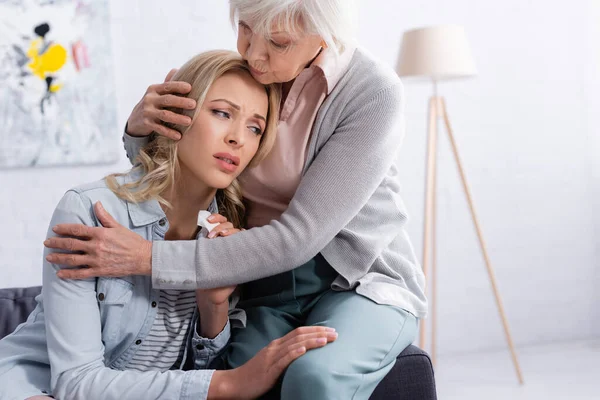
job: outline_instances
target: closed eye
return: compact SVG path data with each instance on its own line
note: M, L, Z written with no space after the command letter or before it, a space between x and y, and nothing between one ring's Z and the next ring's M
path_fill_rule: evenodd
M249 26L245 23L241 21L239 21L237 25L243 29L245 33L251 33L251 30Z
M270 41L274 48L281 50L284 50L289 47L289 44L283 43L278 43L272 40Z

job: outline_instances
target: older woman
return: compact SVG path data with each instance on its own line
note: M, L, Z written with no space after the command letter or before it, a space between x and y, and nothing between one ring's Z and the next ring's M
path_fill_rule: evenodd
M394 72L354 46L349 33L348 0L230 0L232 19L238 23L238 50L249 65L253 77L261 83L281 83L283 90L278 135L273 151L258 167L249 170L240 178L248 210L247 231L215 241L205 240L151 243L123 228L99 209L105 230L91 229L78 225L57 226L56 233L83 238L79 240L54 238L46 244L52 248L77 250L80 255L51 254L50 261L70 265L89 265L88 269L59 272L62 278L80 279L94 276L151 275L154 287L166 289L210 288L245 283L241 304L248 314L247 328L234 331L227 361L235 368L271 340L302 324L332 326L340 334L336 342L294 361L285 374L281 389L282 397L304 399L367 398L394 363L397 355L415 339L418 318L426 316L424 279L405 231L407 215L399 195L397 171L394 162L403 137L403 88ZM129 157L133 158L152 132L178 139L179 135L168 127L168 123L185 124L190 120L174 111L194 106L181 96L190 89L182 82L169 81L150 87L128 120L125 142Z

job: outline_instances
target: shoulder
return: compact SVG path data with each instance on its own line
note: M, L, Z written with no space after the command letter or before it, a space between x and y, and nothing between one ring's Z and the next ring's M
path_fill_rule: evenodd
M127 205L125 201L121 199L113 192L108 187L104 178L99 180L79 185L68 190L59 202L56 209L79 215L88 224L98 225L93 209L95 202L101 202L105 209L119 221L127 216Z
M361 92L368 96L373 97L383 91L398 91L402 92L403 87L400 79L395 71L388 65L371 54L364 48L358 47L355 51L349 67L345 75L346 91L351 87L356 92Z
M85 201L89 201L93 202L107 200L114 201L118 197L108 188L105 178L99 180L79 185L68 190L65 196L75 196L80 198Z
M330 106L340 111L340 118L348 116L360 110L368 113L372 111L377 114L383 112L401 113L404 105L404 89L400 79L394 70L385 63L376 58L363 48L358 47L355 51L347 70L334 90L331 95Z

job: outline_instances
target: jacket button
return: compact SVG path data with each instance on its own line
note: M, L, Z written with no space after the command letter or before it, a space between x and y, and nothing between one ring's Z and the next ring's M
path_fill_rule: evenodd
M197 344L196 347L197 350L204 350L205 346L201 344Z
M151 304L152 308L154 308L158 305L157 304L154 300Z
M139 339L137 340L136 340L135 344L138 345L140 345L142 342L143 341Z
M104 293L99 293L98 295L98 299L101 301L102 301L106 298L105 297Z
M166 221L163 217L163 219L159 220L159 224L160 226L164 226L166 225Z

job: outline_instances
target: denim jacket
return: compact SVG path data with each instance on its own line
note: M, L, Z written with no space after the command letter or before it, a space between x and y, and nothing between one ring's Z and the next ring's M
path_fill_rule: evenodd
M231 325L238 326L245 324L245 315L237 309L230 312L230 321L219 335L213 339L202 338L196 332L197 312L194 316L189 331L184 359L192 357L195 369L188 371L179 370L142 372L124 369L152 327L159 301L159 291L152 288L151 276L134 276L123 278L94 278L83 280L62 280L55 275L60 266L44 261L42 294L37 298L38 305L25 323L20 325L13 333L0 341L0 399L22 399L44 391L62 400L75 399L206 399L213 370L206 369L221 353L229 341ZM92 207L97 201L101 201L105 209L121 224L148 240L162 240L170 225L158 201L145 201L137 204L119 199L102 180L73 189L67 192L57 206L51 221L48 236L54 236L51 226L64 223L80 223L90 226L100 226ZM135 172L131 172L118 180L129 182L140 176ZM216 212L216 201L208 211Z

